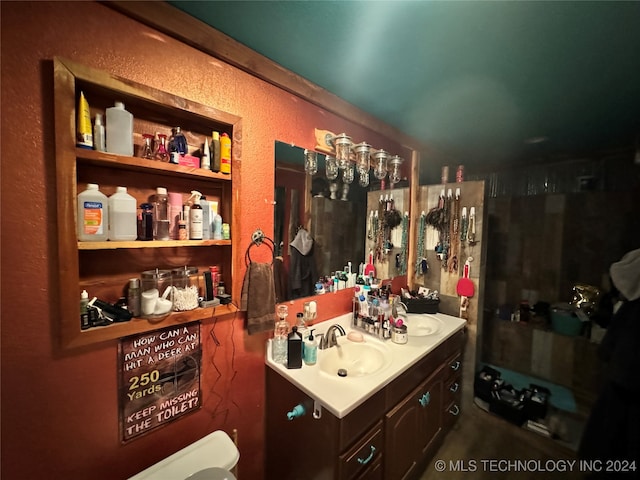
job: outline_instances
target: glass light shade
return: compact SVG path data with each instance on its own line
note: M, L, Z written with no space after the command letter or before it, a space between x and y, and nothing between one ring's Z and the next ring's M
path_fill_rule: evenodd
M366 172L359 172L359 185L362 187L368 187L370 181L369 177L369 173L368 171Z
M353 147L355 152L357 170L360 173L368 172L370 167L370 150L371 146L365 142L361 142L363 143L357 144Z
M342 179L344 184L350 184L354 181L355 168L354 164L352 162L348 162L348 164L345 170L343 170Z
M327 155L325 159L325 172L327 180L334 180L338 177L339 171L337 160L333 157Z
M401 178L400 165L403 163L404 159L396 155L389 160L390 169L389 176L389 180L391 184L395 184L399 182Z
M305 172L310 175L314 175L317 171L317 153L306 149L304 151L305 162L304 163Z
M373 155L374 159L374 174L377 179L381 180L385 178L387 174L387 162L388 154L385 150L380 150Z
M350 158L352 145L352 139L344 133L335 137L334 142L335 143L336 159L341 170L345 170L350 162Z

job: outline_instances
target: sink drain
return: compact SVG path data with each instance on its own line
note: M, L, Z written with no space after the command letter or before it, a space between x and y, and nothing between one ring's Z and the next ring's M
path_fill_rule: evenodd
M346 377L347 375L347 370L345 369L339 369L337 373L339 377Z

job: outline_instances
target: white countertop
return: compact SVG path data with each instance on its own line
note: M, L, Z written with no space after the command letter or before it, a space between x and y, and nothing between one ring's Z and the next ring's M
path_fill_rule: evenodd
M321 371L318 364L323 354L329 350L318 350L318 363L312 366L304 365L299 369L288 369L283 365L274 363L271 358L271 340L267 346L265 363L337 417L342 418L354 410L372 395L391 382L400 374L416 363L455 333L463 328L466 321L460 318L439 313L432 315L442 321L442 326L438 332L427 336L409 336L407 344L397 344L389 340L380 340L369 334L363 333L365 341L384 345L390 353L390 362L380 370L367 376L357 377L341 377ZM315 329L316 334L324 333L332 324L339 323L348 334L351 329L352 314L348 313L334 319L315 324L311 328Z

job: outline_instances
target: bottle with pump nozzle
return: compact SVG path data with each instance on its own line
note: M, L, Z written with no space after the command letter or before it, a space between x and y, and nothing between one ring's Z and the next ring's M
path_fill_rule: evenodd
M190 213L189 227L190 237L188 237L192 240L203 240L203 212L202 207L200 204L200 200L202 196L201 192L195 191L191 191L191 195L190 199L193 198L193 205L191 206Z
M315 329L311 329L308 337L304 340L303 357L305 364L310 366L316 364L317 360L317 353L318 343L316 338L313 334Z

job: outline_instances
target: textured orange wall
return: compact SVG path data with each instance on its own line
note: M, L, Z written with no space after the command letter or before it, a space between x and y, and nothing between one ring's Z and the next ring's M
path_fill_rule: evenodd
M234 321L204 322L201 332L203 346L202 409L125 446L119 443L117 401L117 342L109 342L70 352L58 349L57 326L59 322L57 296L68 287L57 283L56 201L51 58L58 55L243 117L242 150L234 165L240 192L234 207L240 209L240 238L234 238L234 289L239 289L244 272L243 255L254 229L273 230L272 210L274 170L274 143L276 139L304 147L314 147L313 127L349 132L355 139L373 141L376 135L94 2L2 2L1 29L1 159L2 363L2 478L119 479L129 476L216 429L239 430L241 456L239 474L243 479L262 479L264 396L264 343L267 335L246 336L240 314ZM342 292L319 299L320 321L344 312L350 307L350 296ZM375 145L408 157L393 141L377 139ZM220 348L213 345L212 330L221 342Z

